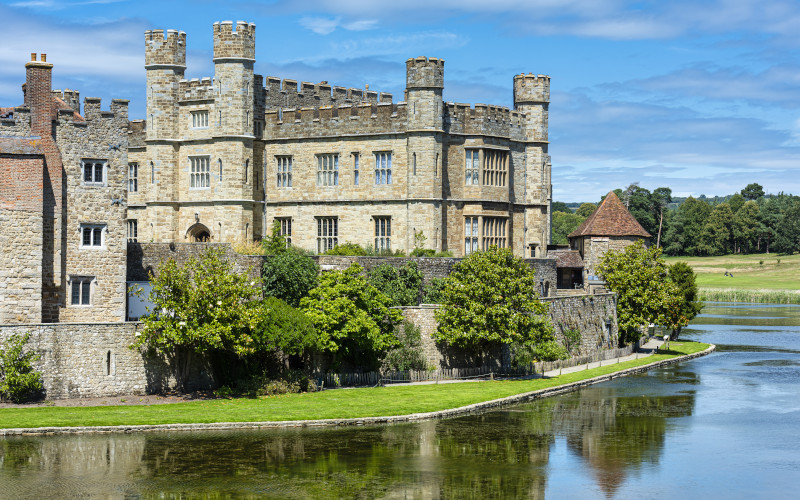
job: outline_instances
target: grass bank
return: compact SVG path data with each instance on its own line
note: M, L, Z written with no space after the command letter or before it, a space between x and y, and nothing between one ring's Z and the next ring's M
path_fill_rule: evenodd
M753 254L749 255L730 255L710 257L670 257L665 259L669 265L679 261L687 262L693 269L697 276L697 282L701 300L712 301L800 304L800 255Z
M254 399L241 398L146 406L58 407L14 408L0 409L0 428L19 428L174 424L230 422L267 422L296 420L339 419L403 415L450 409L575 382L614 372L705 350L709 344L691 342L672 342L670 351L643 358L581 371L545 379L491 381L475 383L403 386L331 390L313 393L284 395Z

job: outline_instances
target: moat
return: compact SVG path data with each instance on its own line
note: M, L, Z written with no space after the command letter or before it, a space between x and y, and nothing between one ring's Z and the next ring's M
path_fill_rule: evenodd
M681 337L717 344L717 352L703 358L598 385L574 393L473 416L409 424L368 427L229 432L163 433L12 438L0 439L0 498L196 498L561 498L792 497L800 480L800 313L800 306L733 304L709 304Z

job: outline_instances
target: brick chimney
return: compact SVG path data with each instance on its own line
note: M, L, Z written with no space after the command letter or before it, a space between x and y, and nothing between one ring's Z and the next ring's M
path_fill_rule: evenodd
M41 54L41 60L37 62L37 53L31 53L31 61L26 64L25 104L31 109L31 129L33 134L41 136L52 135L51 126L53 115L51 90L52 84L52 64L46 62L46 54Z

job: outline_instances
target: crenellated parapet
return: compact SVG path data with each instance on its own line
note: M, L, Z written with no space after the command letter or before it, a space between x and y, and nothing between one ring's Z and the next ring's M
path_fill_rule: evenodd
M359 104L364 102L373 104L384 103L391 103L393 99L392 93L379 92L367 89L349 88L331 85L326 81L318 83L304 82L299 83L292 79L284 79L268 76L264 84L265 94L265 109L297 108L306 107L337 106L347 104Z
M112 121L116 127L127 128L129 100L119 99L112 99L109 110L103 110L101 106L102 103L100 97L87 97L84 99L83 110L84 112L82 116L77 114L70 108L63 108L58 110L57 114L59 124L71 124L83 126L97 124L107 128Z
M63 102L77 113L80 113L80 95L79 91L75 90L66 89L64 90L52 90L51 95L56 98Z
M528 74L521 74L514 77L514 103L515 109L519 109L519 105L530 104L550 103L550 77L546 75L535 75L530 73Z
M196 78L189 80L183 79L178 82L178 95L179 101L214 100L214 89L211 77L205 77L201 79Z
M0 114L0 136L4 136L23 137L31 135L31 111L29 107L25 106L20 106L12 108L3 108Z
M265 114L265 137L272 139L283 139L313 137L333 137L345 135L369 135L391 133L403 133L406 129L406 103L373 103L363 102L355 105L326 106L273 110L268 110Z
M231 20L213 23L213 41L214 61L229 59L234 59L239 60L243 59L253 61L255 60L255 33L256 25L253 23L248 23L244 21L238 21L234 24Z
M506 107L482 104L475 104L473 108L469 104L459 103L447 103L445 110L445 130L450 133L472 135L486 135L507 137L513 140L524 140L526 123L523 115Z
M406 89L439 88L444 88L444 82L443 78L444 72L444 60L438 58L419 57L415 58L411 58L406 61L407 82Z
M185 68L186 64L186 32L170 29L165 31L160 29L145 31L145 68L147 69L162 66L176 66Z

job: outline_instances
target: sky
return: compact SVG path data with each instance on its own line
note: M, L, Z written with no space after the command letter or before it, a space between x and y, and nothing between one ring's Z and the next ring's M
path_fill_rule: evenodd
M175 29L187 32L187 78L213 76L211 29L214 21L239 20L256 23L256 74L314 82L391 92L400 102L405 84L405 59L422 55L445 59L445 101L513 106L513 75L532 72L551 76L550 148L554 202L596 202L608 191L635 183L645 188L670 187L676 196L729 195L756 181L769 193L800 193L800 27L800 1L766 0L434 0L377 1L373 0L173 1L129 0L0 0L3 40L0 46L0 106L19 105L29 53L47 53L54 66L53 87L78 89L83 97L102 97L105 109L113 98L130 99L130 119L145 117L144 30Z

